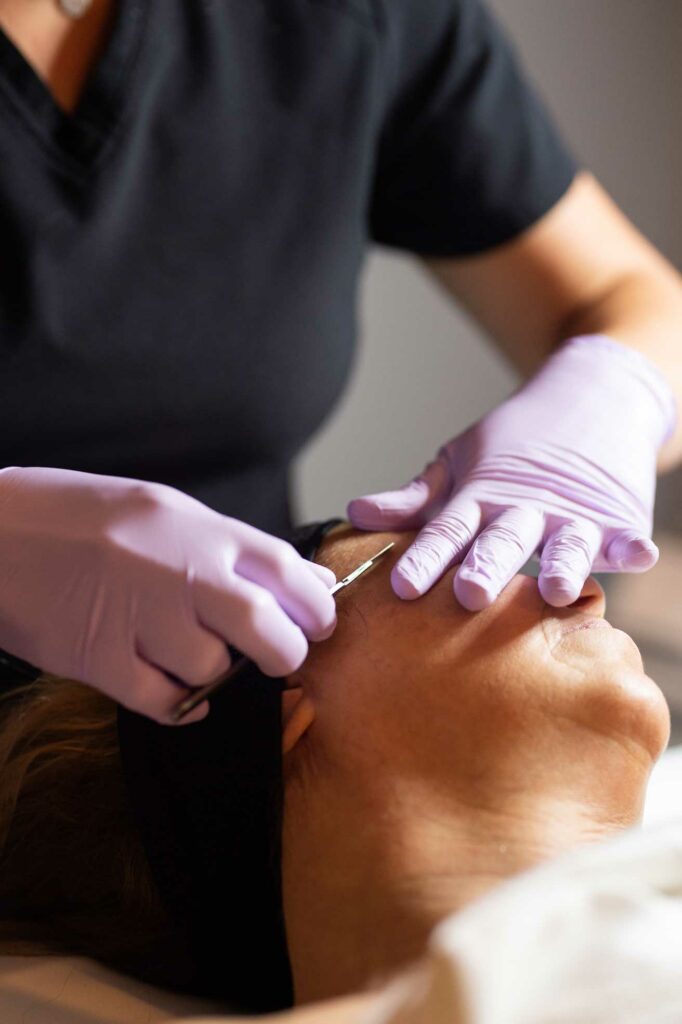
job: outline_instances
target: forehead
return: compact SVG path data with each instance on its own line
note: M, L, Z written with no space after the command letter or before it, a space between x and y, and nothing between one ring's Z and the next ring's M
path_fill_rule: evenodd
M520 576L515 578L495 606L481 613L469 613L454 599L452 583L457 566L451 567L425 596L413 601L404 601L397 598L390 587L390 576L392 569L417 536L417 531L368 533L345 528L331 533L323 542L315 560L333 570L339 580L390 544L395 545L375 566L337 595L337 606L341 614L355 604L366 604L370 598L373 605L388 604L395 610L400 607L413 609L415 616L424 610L433 594L448 594L449 620L464 623L493 618L511 603L525 603L521 591L525 591L532 595L532 607L537 613L544 605L537 591L537 584Z
M374 556L390 543L394 544L394 548L384 556L372 571L362 579L366 579L382 570L390 572L391 567L416 536L412 531L403 533L391 532L363 532L344 525L331 531L323 540L316 556L316 561L332 569L340 579L358 567L361 563ZM355 589L361 585L359 580L348 589Z
M338 633L347 633L355 619L361 618L366 628L372 622L400 617L408 607L411 621L422 617L425 604L424 600L406 603L399 600L392 591L390 581L392 569L416 535L412 533L366 533L353 530L343 530L326 539L317 556L317 560L333 570L339 580L351 573L390 544L394 545L374 566L337 594L336 601L339 623Z

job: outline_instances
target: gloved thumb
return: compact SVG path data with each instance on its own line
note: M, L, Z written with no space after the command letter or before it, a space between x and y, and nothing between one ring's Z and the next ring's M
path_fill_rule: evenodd
M351 501L346 511L352 524L359 529L370 530L417 529L424 525L440 508L449 495L452 483L450 466L443 458L439 458L427 465L421 474L399 489L360 497Z

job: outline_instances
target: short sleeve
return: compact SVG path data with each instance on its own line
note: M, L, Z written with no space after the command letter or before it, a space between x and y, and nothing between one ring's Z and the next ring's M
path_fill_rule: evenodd
M532 225L563 197L578 169L532 85L523 74L509 40L481 0L385 0L387 99L385 118L379 141L370 211L370 235L378 243L431 256L473 255L506 242Z

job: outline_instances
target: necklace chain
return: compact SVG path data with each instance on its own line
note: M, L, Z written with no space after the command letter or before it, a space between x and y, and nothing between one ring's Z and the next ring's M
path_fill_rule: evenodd
M71 18L77 19L83 16L92 4L93 0L59 0L59 5L64 13Z

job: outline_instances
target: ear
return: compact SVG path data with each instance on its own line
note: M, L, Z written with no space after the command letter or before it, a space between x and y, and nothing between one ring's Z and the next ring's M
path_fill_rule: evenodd
M315 715L313 703L304 693L302 688L283 690L282 695L282 720L283 726L282 749L284 755L288 754L295 746L313 722Z

